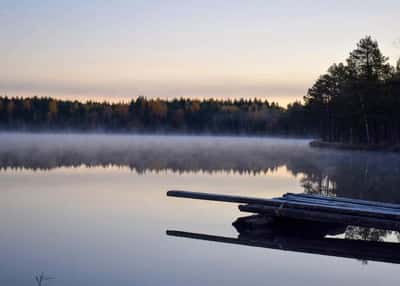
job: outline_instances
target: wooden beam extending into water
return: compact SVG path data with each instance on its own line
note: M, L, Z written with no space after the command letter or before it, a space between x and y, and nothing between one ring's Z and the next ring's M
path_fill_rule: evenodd
M329 203L333 205L354 205L356 206L380 208L392 211L400 211L400 205L398 204L380 202L376 201L372 201L356 199L351 198L339 197L326 196L315 194L307 194L303 193L297 194L291 193L287 193L283 195L284 199L296 201L305 201L310 202L315 201L313 202Z
M400 221L392 219L377 217L363 216L356 213L350 214L337 213L304 209L282 208L273 207L265 205L250 204L248 205L240 205L239 207L240 211L245 212L260 214L268 216L286 219L294 219L298 220L331 223L340 223L346 225L352 225L393 230L400 231Z
M379 218L383 219L398 220L400 223L400 212L394 210L383 208L367 207L362 205L350 204L343 204L339 205L332 203L318 203L311 199L309 201L305 200L301 202L287 199L284 197L280 198L268 199L249 197L216 194L181 191L168 191L166 196L185 198L215 201L245 204L260 206L267 206L276 209L276 212L286 209L304 210L311 211L347 215L354 215L373 218ZM258 213L257 210L263 210L260 208L254 208L251 212Z
M173 197L184 198L203 200L215 201L224 202L244 204L259 203L266 203L270 201L269 199L252 198L252 197L237 196L218 194L204 193L196 192L192 192L177 190L171 190L167 192L167 196Z

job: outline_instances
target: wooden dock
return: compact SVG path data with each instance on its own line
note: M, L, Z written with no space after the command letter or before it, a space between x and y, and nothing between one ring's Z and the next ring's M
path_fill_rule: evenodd
M400 231L400 205L370 201L336 197L326 197L318 195L302 194L294 194L288 193L278 198L269 199L239 196L193 192L181 191L168 191L167 196L174 197L234 203L239 204L239 211L260 214L279 220L294 220L335 224L350 225Z

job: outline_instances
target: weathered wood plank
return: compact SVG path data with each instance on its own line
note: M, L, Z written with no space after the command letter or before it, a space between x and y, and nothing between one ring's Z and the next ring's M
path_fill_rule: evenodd
M330 206L335 207L343 207L347 208L360 209L368 211L380 211L400 214L400 208L386 207L379 205L374 205L373 202L369 203L368 201L362 201L365 203L357 203L348 201L334 200L325 199L319 196L317 197L308 196L304 196L289 194L283 195L283 199L293 202L299 202L313 204Z
M347 214L351 214L370 217L375 217L400 220L400 214L395 212L387 211L381 209L377 210L373 208L367 210L367 209L356 207L351 207L324 205L312 203L302 202L297 202L281 199L274 199L269 202L265 203L261 203L264 205L277 206L281 208L289 208L298 209L319 211L332 213Z
M192 192L177 190L171 190L167 192L167 196L173 197L184 198L215 201L234 203L261 203L270 201L270 199L253 198L251 197L238 196L208 193Z
M400 210L400 204L386 203L382 202L365 200L348 198L344 197L334 197L326 196L315 194L309 194L301 193L297 194L293 193L287 193L283 195L283 198L298 197L296 198L300 197L312 199L318 199L326 201L337 202L349 203L368 206L379 207L397 210Z
M195 199L215 201L236 203L264 205L274 207L295 209L319 211L324 212L354 215L389 219L396 220L400 220L400 213L382 210L377 211L372 208L368 210L364 208L323 205L312 203L290 201L283 198L271 199L263 199L250 197L226 195L194 192L178 191L168 191L166 196Z
M247 205L240 205L239 210L243 212L262 214L277 217L321 222L332 223L340 223L348 225L354 225L366 227L371 227L395 230L400 230L400 221L392 219L359 215L356 213L342 214L344 213L335 213L323 211L306 209L286 208L281 208L274 206L251 204Z

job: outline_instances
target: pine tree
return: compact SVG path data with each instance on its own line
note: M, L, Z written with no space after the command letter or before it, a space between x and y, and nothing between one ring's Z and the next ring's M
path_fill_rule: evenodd
M378 45L377 41L373 40L370 36L366 36L365 38L361 39L357 45L357 48L351 52L349 57L347 60L348 66L353 76L358 79L375 80L380 80L385 79L390 75L391 71L391 67L388 62L388 58L382 55Z

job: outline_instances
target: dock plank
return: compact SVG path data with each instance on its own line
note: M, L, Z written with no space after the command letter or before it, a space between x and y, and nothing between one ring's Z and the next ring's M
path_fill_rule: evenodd
M362 201L362 203L359 203L349 200L350 201L334 200L327 198L319 197L305 196L290 194L286 194L281 198L293 202L301 202L305 203L323 205L335 207L341 207L374 211L380 211L392 213L396 213L400 214L400 208L378 205L374 205L373 202L366 201Z
M235 203L246 204L252 204L263 205L281 208L304 209L334 213L349 214L354 214L362 216L383 218L400 220L400 213L395 211L379 209L379 210L372 208L367 209L361 206L339 206L315 203L311 201L307 202L299 202L288 200L283 197L281 198L269 199L249 197L217 194L193 192L181 191L168 191L167 196L182 198L187 198L194 199L215 201Z
M240 205L239 210L243 212L253 213L267 215L273 217L285 218L328 223L341 223L347 225L355 225L365 227L381 228L391 230L400 230L400 221L391 219L375 217L368 217L355 214L345 214L303 209L295 209L279 208L263 205L247 204L249 205Z
M303 220L345 224L388 229L395 230L400 230L400 212L397 205L357 200L335 198L337 199L324 198L318 196L287 194L282 197L270 199L228 195L180 191L175 190L173 191L168 191L167 195L173 197L215 201L242 204L238 207L241 211L253 213L258 213L276 217L301 219Z
M294 197L300 197L312 199L318 199L327 201L338 202L352 203L354 204L380 207L392 209L396 210L400 210L400 204L387 203L383 202L374 201L357 199L342 197L327 196L316 194L296 193L287 193L283 195L283 198Z

